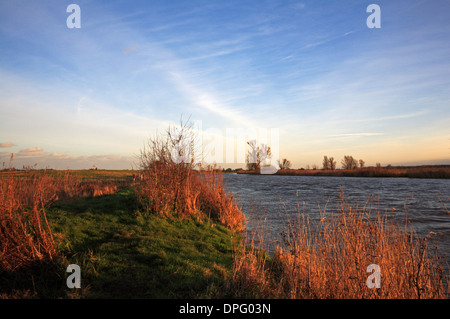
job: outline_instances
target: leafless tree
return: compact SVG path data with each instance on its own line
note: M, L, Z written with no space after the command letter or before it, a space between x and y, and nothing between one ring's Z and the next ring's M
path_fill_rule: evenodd
M170 126L163 134L157 134L149 139L144 147L141 151L140 158L140 169L147 170L155 166L173 164L181 164L178 166L193 169L203 160L197 158L203 153L200 148L201 144L198 140L198 137L194 130L190 121L184 123L182 119L179 126Z
M327 170L335 170L336 168L336 162L333 157L330 157L324 156L322 164L322 169Z
M140 184L137 190L138 197L142 200L148 211L170 210L175 211L179 202L181 194L191 190L189 184L190 178L196 168L200 166L201 160L195 157L201 154L200 144L196 133L189 121L185 123L181 120L180 126L170 127L161 134L157 134L149 139L140 153L139 159L140 161L139 166L142 171L140 175Z
M279 159L278 162L278 163L280 170L286 170L291 168L291 162L285 158L280 161Z
M361 159L359 161L359 167L362 168L364 167L365 163L365 161Z
M270 147L262 143L258 146L256 140L252 140L247 142L249 146L246 160L247 164L247 169L250 170L260 172L261 167L266 161L270 159L272 155Z
M336 160L335 162L334 157L329 157L331 158L328 158L329 165L329 169L331 170L335 170L336 168Z
M327 156L324 156L322 164L322 169L325 170L329 170L329 161Z
M352 156L345 155L341 162L343 170L344 169L354 169L358 167L358 163L356 159L352 158L354 157Z

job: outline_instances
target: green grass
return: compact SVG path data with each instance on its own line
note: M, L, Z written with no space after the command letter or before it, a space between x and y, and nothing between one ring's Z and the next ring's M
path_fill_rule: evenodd
M222 285L229 274L233 261L232 233L226 228L211 221L198 222L191 220L182 221L169 219L155 215L141 213L132 188L126 188L112 195L54 204L49 210L48 217L54 233L59 234L58 247L64 256L62 264L78 264L81 269L81 289L64 288L67 296L85 298L211 298L220 297ZM61 290L53 292L60 297Z

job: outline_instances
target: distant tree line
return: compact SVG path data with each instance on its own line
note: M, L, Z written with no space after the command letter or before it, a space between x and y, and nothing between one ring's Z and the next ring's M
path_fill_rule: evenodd
M324 170L335 170L336 168L336 162L333 157L328 158L327 156L324 156L323 160L322 167Z
M353 156L347 155L342 159L341 164L343 169L350 169L363 168L365 164L364 160L360 159L361 160L356 160Z
M345 155L343 159L341 161L342 169L350 169L363 168L365 165L365 161L361 159L358 160L354 158L355 157L349 155ZM323 163L323 167L321 167L325 170L335 170L336 168L336 162L335 162L333 157L328 158L327 156L324 156Z
M357 160L353 156L347 155L341 160L342 169L354 169L361 168L365 167L365 161L361 159ZM325 155L322 162L322 170L335 170L337 163L334 157L329 157ZM285 158L277 162L280 170L286 170L291 168L291 162ZM313 169L318 169L317 165L313 165ZM376 167L382 167L378 162ZM308 164L306 169L310 169Z
M258 172L267 160L271 158L272 156L271 148L264 144L257 144L256 140L247 141L248 149L246 159L246 166L247 170L254 171ZM345 155L341 162L342 169L352 169L363 168L365 165L365 161L361 159L357 160L353 156L349 155ZM334 157L329 157L325 155L322 162L322 170L335 170L337 163ZM287 170L291 169L291 162L286 158L282 158L284 159L278 160L278 166L280 170ZM318 169L317 165L313 164L313 170ZM382 167L378 162L376 167ZM306 168L309 169L309 164Z

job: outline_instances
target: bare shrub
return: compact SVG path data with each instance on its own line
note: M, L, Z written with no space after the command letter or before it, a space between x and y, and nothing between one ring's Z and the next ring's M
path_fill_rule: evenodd
M234 230L243 230L244 217L231 195L225 191L221 173L214 168L210 167L205 171L200 171L201 166L197 162L196 158L202 151L196 147L199 145L190 123L182 124L177 128L170 128L163 134L151 138L141 152L140 159L140 167L142 171L142 179L136 187L136 194L141 204L147 212L183 219L190 218L201 220L208 216L217 220Z
M244 215L237 204L237 202L232 194L227 192L224 185L222 172L211 167L208 171L201 174L202 178L201 184L199 186L200 191L199 196L199 206L201 211L210 217L217 220L224 225L234 231L240 231L244 230L245 223L245 219Z

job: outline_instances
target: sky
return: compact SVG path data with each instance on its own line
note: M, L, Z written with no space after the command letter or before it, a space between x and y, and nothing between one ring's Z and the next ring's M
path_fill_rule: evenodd
M59 169L101 168L106 169L131 169L137 167L139 154L148 139L183 120L191 119L202 132L202 146L223 147L210 158L222 167L244 167L237 157L230 156L228 130L244 129L277 144L277 157L291 160L293 168L320 166L324 156L333 157L339 162L346 154L364 160L368 167L379 162L383 165L450 164L450 0L382 0L218 1L56 0L44 1L18 0L12 1L0 0L0 165L48 167ZM377 4L380 9L380 28L368 28L369 4ZM68 28L67 19L75 12L66 9L71 3L78 4L80 28Z

